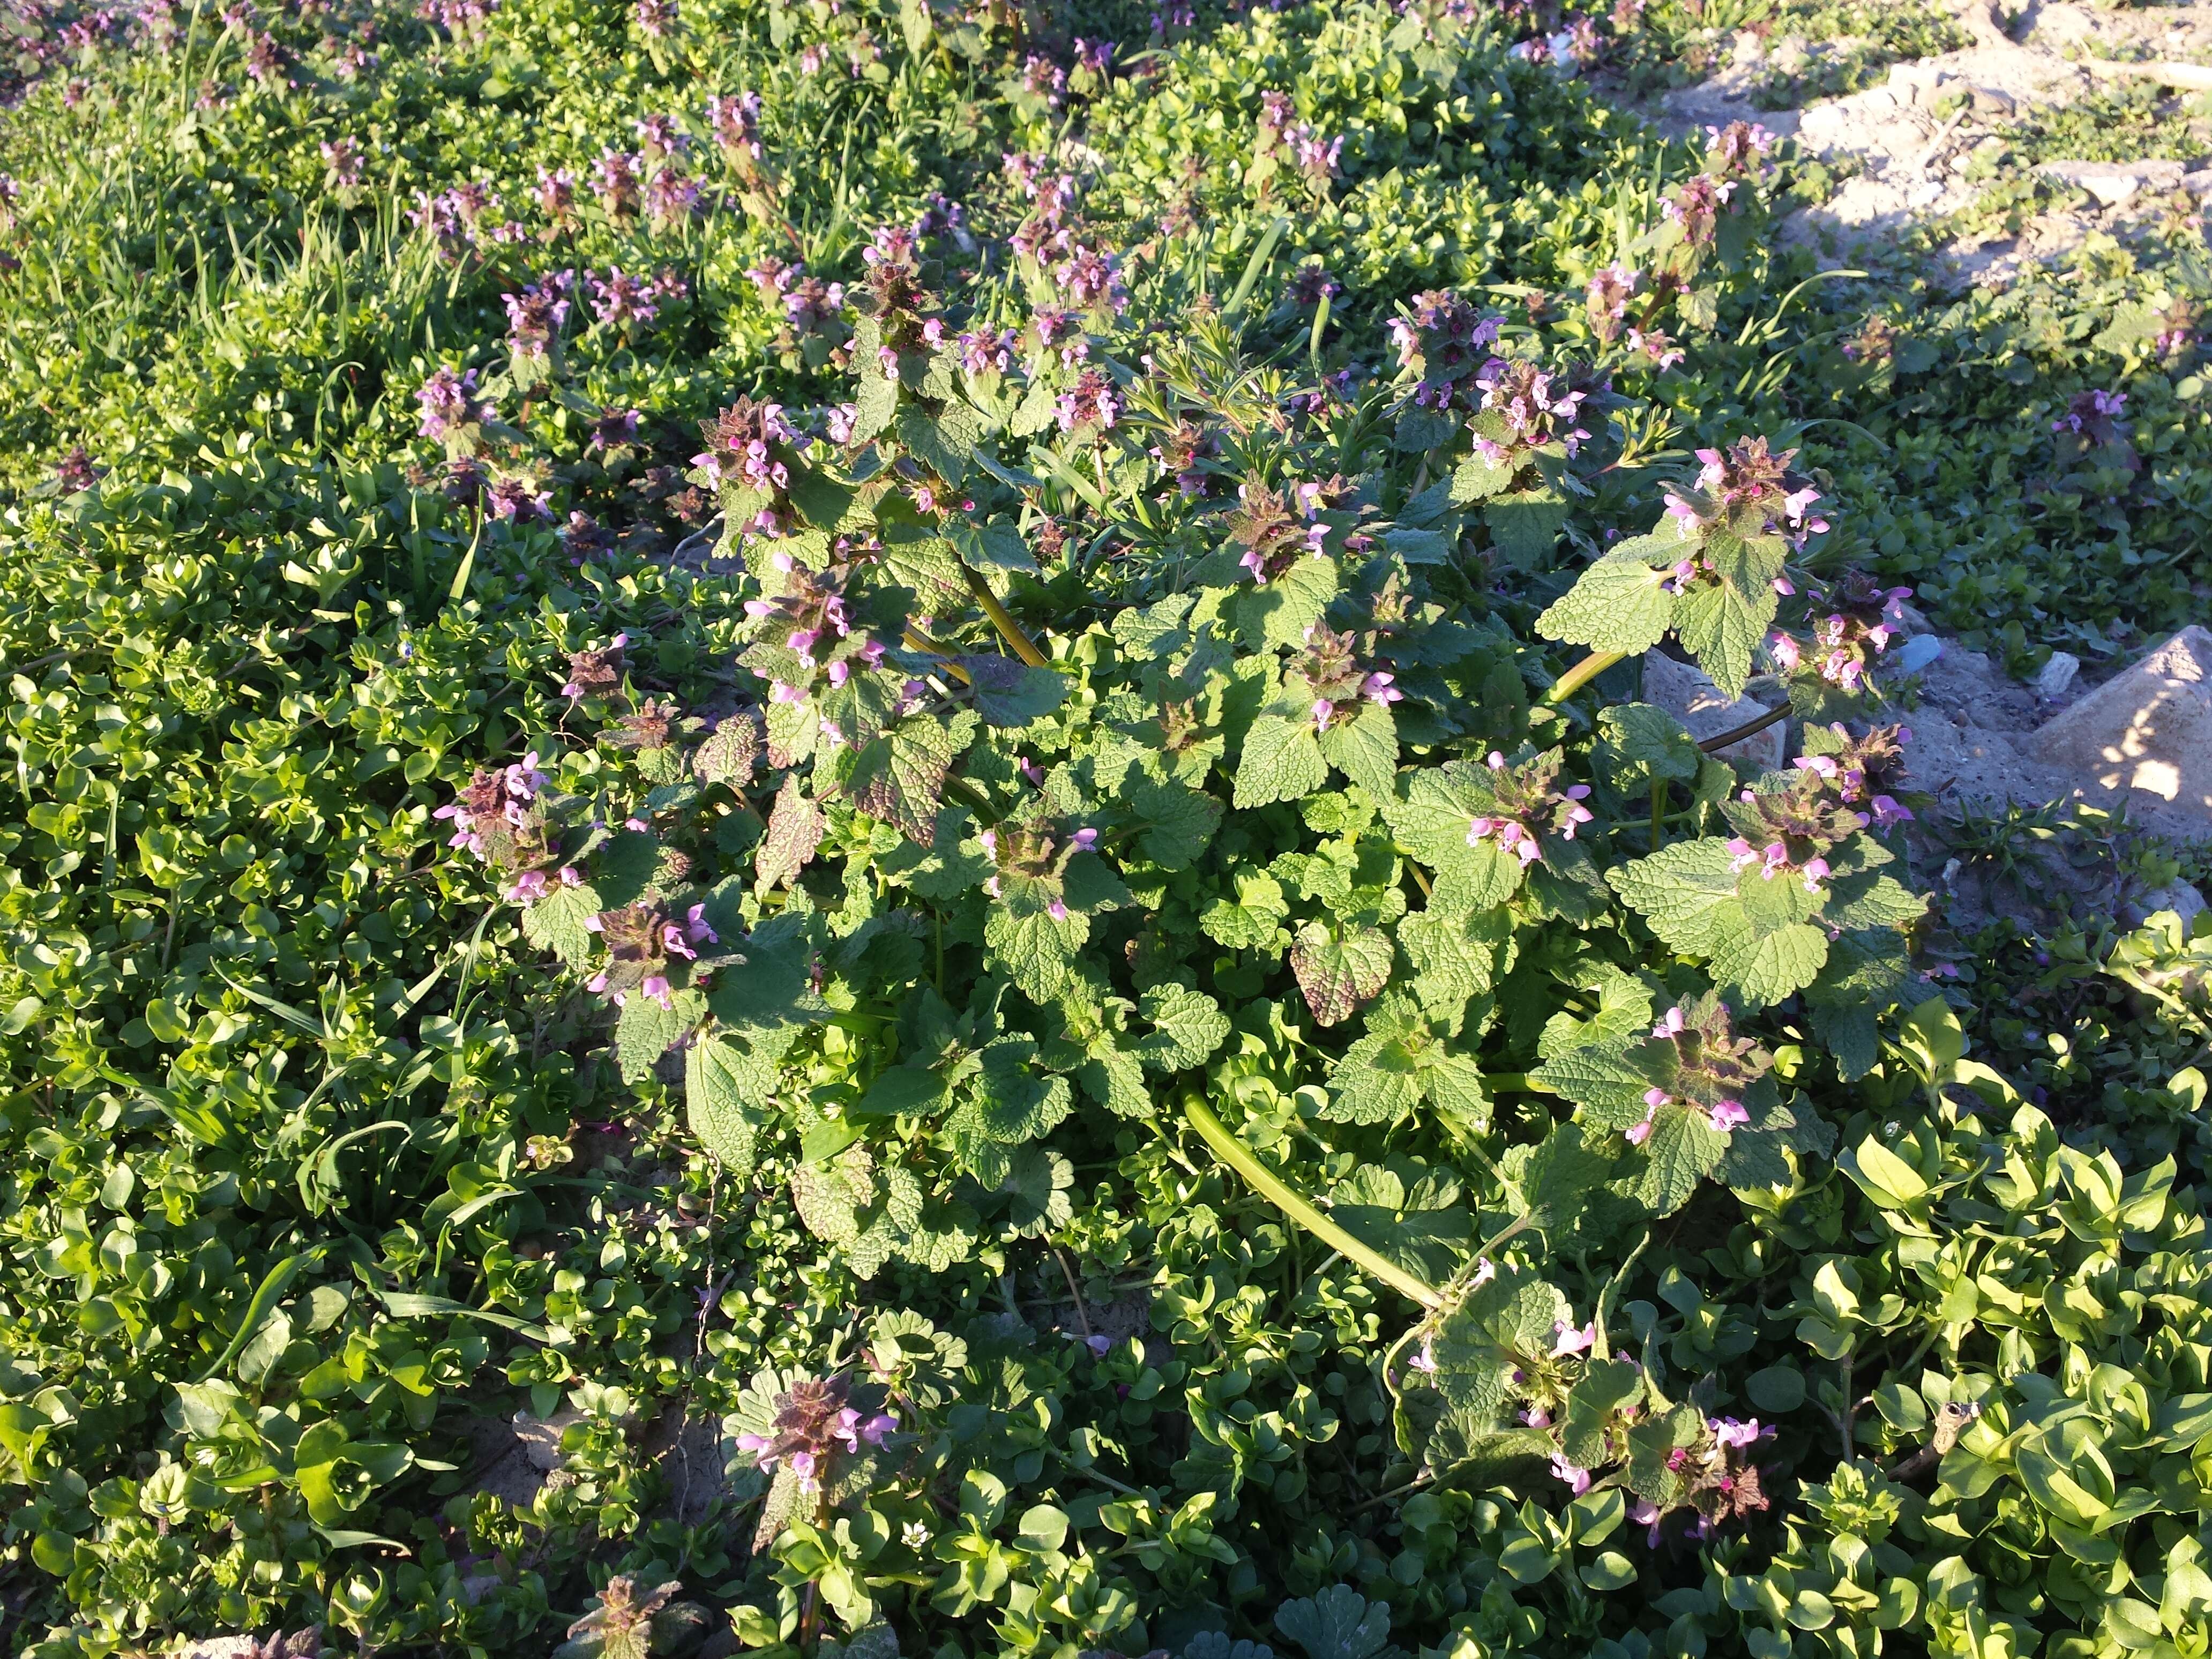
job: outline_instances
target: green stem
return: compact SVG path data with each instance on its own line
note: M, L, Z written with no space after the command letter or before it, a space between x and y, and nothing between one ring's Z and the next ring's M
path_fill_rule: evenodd
M1655 776L1651 785L1650 814L1650 851L1655 854L1663 848L1667 812L1668 788L1665 780Z
M1700 740L1698 745L1702 753L1714 753L1761 732L1788 717L1791 712L1791 705L1786 702L1778 708L1766 711L1757 718L1710 738Z
M1031 667L1048 667L1048 660L989 589L981 576L971 569L965 572L970 587L987 617L1021 660Z
M1565 672L1545 694L1543 700L1547 704L1555 705L1565 702L1596 677L1623 659L1626 653L1619 652L1592 652Z
M1182 1102L1185 1118L1216 1155L1287 1217L1327 1244L1420 1305L1431 1310L1443 1305L1443 1293L1419 1279L1402 1270L1328 1218L1320 1210L1266 1168L1249 1147L1226 1128L1194 1090L1186 1093Z
M1544 1094L1558 1094L1558 1090L1532 1078L1528 1073L1496 1073L1484 1074L1483 1080L1486 1086L1493 1092L1518 1092Z

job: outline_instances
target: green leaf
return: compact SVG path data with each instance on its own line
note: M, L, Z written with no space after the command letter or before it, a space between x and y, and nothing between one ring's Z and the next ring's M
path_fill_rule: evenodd
M1024 726L1057 709L1068 696L1069 682L1066 676L1048 668L1031 667L1007 656L972 654L956 659L969 675L977 709L986 724L998 727Z
M1279 1608L1274 1620L1279 1629L1304 1650L1309 1659L1374 1659L1386 1647L1391 1624L1390 1608L1385 1601L1369 1602L1349 1586L1339 1584L1321 1591L1315 1598L1288 1601Z
M1298 933L1289 951L1291 964L1315 1020L1323 1026L1339 1024L1359 1004L1379 993L1390 976L1393 952L1389 939L1376 929L1357 926L1346 928L1340 938L1322 922L1309 922Z
M798 774L787 773L775 800L765 833L755 854L755 887L762 893L793 880L814 857L826 830L826 821L816 803L806 795Z
M1194 866L1216 832L1223 811L1220 803L1213 797L1179 781L1156 775L1150 767L1133 768L1124 780L1121 802L1143 826L1136 838L1143 855L1165 870L1182 870Z
M1674 614L1675 597L1661 586L1667 574L1640 558L1613 554L1587 567L1571 590L1538 617L1536 627L1543 637L1637 657L1657 645L1666 634Z
M1455 1008L1473 997L1488 994L1511 958L1511 927L1503 909L1465 910L1441 913L1432 907L1402 917L1396 928L1396 942L1412 968L1409 984L1425 1009L1441 1012Z
M1076 955L1089 937L1091 925L1087 915L1073 908L1064 918L1055 919L1041 908L1018 915L1004 903L993 905L986 919L984 937L992 960L1003 968L1023 993L1039 1003L1050 1000L1068 981Z
M889 732L855 750L839 750L838 787L860 811L893 824L910 839L925 844L933 841L934 822L943 802L945 780L955 759L969 745L977 722L975 714L963 709L945 722L927 714L908 716Z
M1652 1131L1644 1144L1645 1166L1632 1182L1632 1194L1656 1216L1668 1216L1687 1201L1700 1181L1717 1169L1729 1149L1729 1135L1712 1129L1704 1112L1673 1108L1661 1109L1656 1115Z
M583 969L592 959L597 948L595 937L583 924L608 906L603 902L596 888L588 883L573 886L552 883L544 896L524 908L520 923L525 937L538 948L552 950L572 969Z
M1431 1169L1415 1158L1363 1165L1330 1190L1328 1216L1349 1233L1409 1273L1432 1284L1447 1281L1464 1259L1472 1238L1473 1218L1464 1204L1458 1176L1447 1169Z
M1759 601L1748 600L1730 586L1703 584L1682 595L1675 605L1674 630L1683 647L1690 651L1702 672L1730 699L1740 697L1749 677L1756 653L1775 615L1777 599L1769 590Z
M1137 1046L1145 1066L1167 1073L1195 1068L1210 1058L1228 1037L1231 1023L1212 998L1171 982L1144 992L1140 1003L1140 1016L1154 1028Z
M617 1021L616 1044L621 1075L625 1082L637 1082L650 1075L659 1059L683 1036L688 1023L678 1008L665 1007L656 1000L634 992L625 999Z
M768 1120L768 1104L777 1082L777 1067L762 1054L726 1036L717 1035L699 1041L687 1052L685 1088L688 1123L703 1147L726 1167L740 1185L750 1181L755 1161L757 1127Z
M1394 789L1399 752L1395 722L1387 704L1363 699L1354 704L1348 717L1340 711L1317 738L1321 754L1330 764L1377 799L1390 798ZM1242 789L1243 775L1241 766L1237 783Z
M1484 507L1484 520L1491 532L1495 550L1504 562L1518 569L1540 569L1549 562L1568 514L1568 505L1564 496L1547 486L1537 489L1491 495Z
M1725 841L1711 837L1674 843L1656 854L1616 866L1606 873L1608 883L1667 945L1686 955L1709 958L1745 928L1738 897L1739 875Z
M1255 720L1244 740L1235 779L1233 805L1238 808L1264 805L1275 801L1298 799L1322 789L1328 769L1311 720L1294 720L1274 714L1263 714Z
M1526 1270L1501 1267L1495 1276L1476 1287L1441 1321L1430 1344L1437 1385L1453 1403L1497 1418L1516 1394L1516 1376L1551 1352L1557 1329L1571 1319L1571 1308L1563 1294L1547 1281Z
M1217 898L1204 910L1200 922L1205 933L1226 948L1273 951L1278 932L1290 913L1282 886L1272 875L1241 870L1235 875L1237 899Z
M1711 954L1711 969L1723 996L1742 1012L1753 1012L1784 1000L1812 982L1827 959L1829 938L1820 927L1803 923L1793 923L1767 933L1753 935L1747 926L1725 933Z

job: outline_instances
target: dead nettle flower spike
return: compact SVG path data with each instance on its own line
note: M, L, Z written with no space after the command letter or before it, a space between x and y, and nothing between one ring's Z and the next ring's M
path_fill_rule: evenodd
M1912 739L1910 728L1902 725L1874 726L1863 737L1852 737L1844 726L1837 724L1828 729L1838 746L1825 752L1802 754L1792 763L1795 769L1818 778L1842 805L1857 811L1860 823L1881 831L1915 818L1914 813L1895 798L1905 789L1903 748Z
M587 696L605 696L619 687L624 670L623 654L627 643L627 631L617 634L605 647L569 653L568 682L562 688L562 695L574 701Z
M1304 649L1291 668L1304 679L1312 696L1310 712L1317 731L1324 732L1361 700L1386 707L1404 699L1391 672L1370 666L1358 659L1352 635L1334 631L1323 623L1315 623L1304 631Z
M1495 314L1483 313L1459 295L1442 290L1425 293L1415 297L1410 315L1393 319L1390 328L1401 367L1419 377L1412 398L1416 404L1441 410L1453 403L1455 393L1491 360L1490 349L1498 339L1502 319Z
M865 1414L850 1404L850 1379L841 1375L825 1378L801 1380L779 1396L769 1433L747 1432L737 1436L738 1449L752 1457L757 1468L771 1474L787 1468L803 1492L818 1492L836 1456L858 1455L862 1446L879 1447L897 1427L896 1417L887 1413Z
M1601 269L1589 278L1586 289L1585 311L1593 333L1601 343L1610 344L1620 334L1625 323L1628 301L1637 293L1643 276L1638 270L1616 263Z
M706 471L713 482L779 498L790 483L787 465L776 455L777 449L804 450L805 441L786 419L783 405L740 397L710 422L700 427L705 449L693 459L693 465Z
M421 410L420 435L441 441L466 438L492 414L490 404L478 398L477 370L458 371L442 365L421 385L415 395Z
M1571 842L1580 825L1592 821L1594 814L1582 804L1591 793L1590 786L1581 784L1556 787L1564 757L1555 750L1510 765L1501 752L1492 751L1487 759L1493 805L1490 810L1472 818L1466 840L1470 848L1494 839L1500 847L1516 856L1524 867L1542 861L1541 838L1547 834Z
M642 902L586 918L584 928L600 936L609 952L609 963L586 981L586 988L621 1007L633 992L665 1008L673 1008L673 987L669 977L672 960L696 961L696 945L719 942L719 935L704 917L704 904L692 905L681 921L670 917L656 904Z
M1797 453L1795 448L1775 453L1765 436L1753 436L1736 441L1723 449L1697 450L1701 470L1689 486L1664 488L1665 508L1683 531L1702 533L1724 523L1748 534L1781 533L1800 550L1810 536L1827 531L1829 523L1813 510L1822 495L1811 479L1791 471L1789 465ZM1688 581L1697 572L1677 573L1678 581ZM1794 591L1785 581L1777 590L1785 593Z
M1863 690L1875 659L1886 653L1905 627L1904 605L1914 590L1903 586L1883 588L1872 578L1856 571L1847 571L1810 604L1811 640L1803 645L1790 634L1778 629L1768 640L1768 654L1785 674L1807 669L1847 692Z
M1339 476L1325 481L1304 481L1289 485L1287 495L1263 483L1249 483L1238 487L1239 507L1227 516L1226 526L1231 541L1246 550L1237 562L1262 586L1288 571L1301 557L1327 557L1327 539L1333 526L1320 514L1333 508L1350 493L1350 486Z
M1651 1029L1650 1040L1674 1045L1676 1070L1673 1092L1656 1086L1645 1093L1645 1116L1624 1133L1631 1145L1641 1145L1650 1138L1660 1109L1674 1104L1704 1114L1711 1129L1724 1133L1748 1127L1752 1119L1741 1097L1773 1066L1772 1054L1749 1039L1734 1035L1729 1009L1717 997L1708 994L1670 1007Z
M1722 802L1722 811L1738 834L1726 843L1737 872L1756 868L1765 881L1790 875L1800 880L1806 891L1816 898L1826 896L1820 884L1832 874L1827 855L1864 826L1862 814L1832 799L1818 774L1802 770L1786 788L1764 793L1746 787L1735 800Z
M1516 453L1559 443L1571 458L1589 437L1588 431L1574 424L1585 400L1598 388L1594 385L1577 385L1571 376L1547 369L1534 362L1492 357L1474 376L1474 384L1480 389L1480 408L1495 413L1503 422L1509 437L1504 444L1477 431L1472 441L1486 459L1495 462L1509 459Z

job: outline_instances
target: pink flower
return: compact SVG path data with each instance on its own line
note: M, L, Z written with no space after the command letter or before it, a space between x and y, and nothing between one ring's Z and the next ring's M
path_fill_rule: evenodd
M1887 793L1875 796L1870 803L1874 821L1878 827L1886 829L1897 823L1912 821L1915 815Z
M1571 1328L1564 1322L1555 1322L1552 1358L1561 1358L1584 1352L1595 1345L1598 1334L1595 1321L1580 1328Z
M1402 700L1404 694L1395 688L1393 673L1380 671L1368 674L1361 687L1361 695L1370 700L1387 704Z
M669 982L664 975L653 975L644 978L638 988L641 995L658 1003L665 1009L672 1011L672 992Z
M1470 1283L1472 1287L1479 1287L1496 1278L1497 1270L1494 1264L1486 1257L1479 1258Z
M1747 1108L1738 1100L1723 1100L1708 1108L1707 1114L1711 1126L1716 1132L1726 1133L1749 1125L1750 1116Z
M719 935L704 918L704 903L692 905L688 910L684 925L685 933L692 943L719 943Z
M1056 897L1049 902L1047 908L1047 913L1051 919L1056 921L1065 921L1068 917L1069 913L1063 901Z
M1588 1471L1568 1462L1563 1454L1554 1453L1550 1461L1551 1471L1556 1477L1567 1483L1574 1495L1578 1496L1589 1491L1593 1479Z
M506 896L510 902L527 905L544 897L548 890L547 878L541 871L524 871L508 889Z
M1647 1529L1647 1546L1655 1548L1659 1541L1662 1513L1652 1501L1639 1497L1632 1502L1627 1511L1628 1518L1632 1523L1644 1526Z
M1744 1423L1729 1417L1725 1419L1708 1419L1708 1428L1720 1446L1730 1449L1741 1449L1750 1446L1767 1432L1755 1419Z
M1328 698L1316 698L1312 706L1312 714L1318 731L1326 732L1335 713L1334 704Z

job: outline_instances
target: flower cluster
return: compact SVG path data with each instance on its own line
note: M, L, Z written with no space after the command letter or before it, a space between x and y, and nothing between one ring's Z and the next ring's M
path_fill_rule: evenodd
M1671 1007L1651 1029L1650 1039L1674 1046L1674 1074L1672 1090L1654 1087L1644 1094L1645 1116L1625 1132L1631 1145L1642 1145L1653 1132L1657 1111L1671 1104L1702 1113L1711 1129L1723 1134L1750 1126L1751 1117L1741 1097L1773 1064L1772 1055L1749 1039L1735 1036L1729 1009L1717 996L1705 995Z
M2107 444L2124 437L2127 429L2122 416L2127 400L2127 393L2090 389L2073 395L2065 413L2051 421L2051 431L2084 434L2094 444Z
M1821 884L1832 872L1826 855L1863 826L1860 814L1832 799L1817 773L1800 772L1786 788L1763 792L1746 788L1735 801L1723 802L1722 811L1738 833L1726 843L1738 872L1756 868L1764 880L1794 875L1814 897L1826 896Z
M897 1427L895 1417L880 1412L866 1416L850 1403L850 1381L842 1375L818 1380L801 1380L779 1396L769 1433L745 1432L736 1437L736 1444L765 1474L787 1468L802 1492L818 1492L833 1455L858 1454L861 1446L879 1447Z
M508 339L511 349L520 357L544 357L565 322L571 305L568 295L573 284L573 274L566 270L551 273L538 282L526 285L520 293L501 295L509 322Z
M1684 529L1705 532L1726 523L1740 534L1783 533L1795 548L1802 548L1810 536L1826 532L1829 524L1814 510L1822 494L1809 479L1790 470L1796 449L1774 453L1765 436L1738 440L1723 449L1701 448L1695 453L1701 470L1687 487L1668 486L1664 492L1666 509Z
M453 801L436 810L433 817L453 826L447 846L467 850L480 860L499 869L524 871L509 897L519 897L519 889L540 896L546 888L542 876L530 884L530 874L553 860L553 848L543 817L541 795L549 780L538 768L540 756L533 750L520 762L502 768L477 769ZM574 885L574 872L563 869L561 878Z
M1473 817L1465 840L1471 848L1492 839L1527 866L1542 861L1541 838L1547 834L1571 842L1579 825L1590 822L1594 814L1582 804L1592 793L1589 785L1556 786L1564 763L1559 750L1553 750L1510 766L1501 752L1492 751L1487 758L1492 804L1489 810Z
M1317 623L1304 630L1304 650L1290 668L1304 678L1311 695L1310 713L1317 732L1327 732L1333 723L1344 717L1346 706L1363 701L1387 707L1403 699L1392 672L1368 666L1358 659L1352 637Z
M1490 358L1474 378L1480 392L1480 408L1497 414L1504 426L1508 440L1502 443L1478 430L1472 440L1476 450L1492 463L1510 459L1516 453L1558 443L1572 457L1590 434L1573 423L1593 388L1575 386L1568 377L1544 369L1531 361Z
M977 839L995 868L983 886L994 899L1018 896L1042 900L1042 909L1054 921L1065 921L1069 914L1062 893L1068 866L1077 855L1095 850L1098 832L1089 827L1064 830L1039 803L980 832ZM1008 878L1014 878L1015 894L1010 895L1005 887Z
M1628 302L1636 293L1642 278L1641 272L1617 263L1600 269L1589 278L1585 292L1585 310L1592 331L1600 343L1609 344L1620 335L1625 324Z
M1904 747L1911 740L1911 728L1899 725L1872 727L1864 736L1854 737L1841 724L1828 727L1825 737L1837 746L1799 756L1792 763L1796 769L1820 779L1840 804L1858 811L1860 824L1881 830L1914 819L1915 814L1895 797L1905 790Z
M1765 158L1775 144L1775 136L1762 125L1737 119L1723 126L1707 126L1706 170L1724 179L1743 179L1755 182L1765 176Z
M1341 479L1293 484L1290 500L1270 486L1252 482L1238 486L1239 507L1227 517L1226 527L1231 542L1245 550L1237 562L1261 586L1282 575L1300 556L1325 557L1329 525L1317 515L1341 493Z
M703 905L692 905L682 921L671 919L653 902L641 902L587 917L583 927L600 938L609 951L608 964L586 981L586 988L621 1007L633 992L666 1008L673 1008L673 988L668 976L672 958L696 961L696 945L719 942L719 936L704 918Z
M1059 396L1056 406L1057 421L1062 432L1097 434L1114 428L1120 407L1116 398L1115 384L1109 376L1097 368L1085 368L1072 390Z
M617 634L606 647L569 653L568 679L562 688L562 695L573 700L591 696L605 696L620 685L624 671L623 654L627 643L627 632Z
M1903 602L1912 595L1908 587L1883 588L1863 574L1850 570L1838 578L1820 602L1811 605L1811 641L1806 646L1787 633L1778 631L1768 641L1769 654L1785 674L1807 669L1843 690L1855 693L1864 688L1872 663L1886 652L1904 627Z
M441 441L469 440L491 413L490 404L477 398L477 376L474 368L461 373L442 365L422 383L415 394L421 410L420 435Z
M615 266L603 277L594 272L586 272L596 321L602 325L618 327L647 325L656 320L664 302L688 295L689 285L678 273L665 268L650 278L628 273Z
M692 459L717 484L778 498L789 484L789 468L778 453L804 447L803 441L785 417L782 404L758 402L742 395L712 422L700 426L705 449ZM759 510L772 516L774 501Z
M1662 198L1662 208L1665 219L1681 227L1684 240L1694 249L1710 246L1715 239L1718 220L1736 189L1735 181L1721 179L1710 173L1699 173L1685 181Z
M1501 319L1483 313L1460 295L1446 291L1433 291L1416 296L1410 316L1394 319L1390 325L1401 366L1419 377L1413 400L1418 404L1441 410L1449 405L1456 391L1492 362L1489 349L1498 339Z

